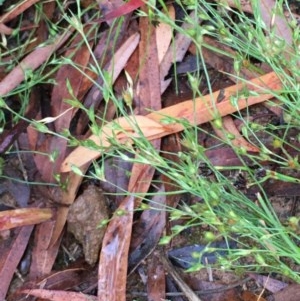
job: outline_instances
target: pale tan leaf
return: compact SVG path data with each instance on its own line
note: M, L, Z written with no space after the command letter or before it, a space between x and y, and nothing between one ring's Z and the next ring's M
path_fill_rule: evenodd
M56 50L62 46L71 35L74 29L68 28L62 35L56 38L54 43L46 46L37 48L23 59L18 66L15 67L0 83L0 96L4 96L15 88L24 80L26 72L27 70L34 71L51 56Z
M169 24L161 23L156 27L156 40L158 51L158 59L161 63L169 47L172 37L173 33L173 29L172 28ZM170 19L174 21L175 19L175 10L173 5L169 5L168 8L168 15Z
M221 4L226 7L228 9L230 7L236 8L240 10L245 12L252 13L252 10L251 3L247 1L228 0L227 0L219 0L215 2L223 3Z
M256 3L259 5L258 10L261 14L261 17L265 24L268 30L272 31L274 29L277 36L282 38L289 46L292 46L292 32L290 27L289 26L287 21L283 15L279 15L278 10L279 12L278 7L276 10L276 8L279 4L277 1L273 0L260 0L260 1Z
M13 33L13 29L9 27L4 24L1 24L0 22L0 33L2 34L9 35Z
M174 45L172 43L169 47L168 50L163 58L163 59L160 64L160 75L161 91L161 95L166 89L171 81L170 79L166 80L165 79L173 63L182 61L191 43L191 38L186 35L179 33L178 32L174 39ZM185 22L182 26L182 29L187 30L191 28L191 24L189 22ZM196 19L195 16L194 12L193 12L188 16L192 19ZM176 50L177 51L174 51L174 46L175 44Z
M64 172L70 171L73 165L80 167L84 161L88 162L99 157L99 152L110 146L109 138L110 139L114 137L123 142L130 142L133 138L140 137L140 133L147 133L147 137L150 137L160 135L167 130L163 125L145 116L131 116L127 118L122 117L108 124L103 127L99 136L93 135L88 138L99 146L99 151L87 149L86 147L79 146L68 156L62 165L61 171ZM86 160L88 156L90 160Z

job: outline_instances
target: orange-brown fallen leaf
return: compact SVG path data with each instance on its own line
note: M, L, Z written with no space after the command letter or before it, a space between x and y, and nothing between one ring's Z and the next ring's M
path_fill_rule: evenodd
M21 209L9 210L0 212L0 230L5 230L21 226L37 224L45 221L50 219L52 217L53 213L51 209L45 208L25 208Z
M113 74L113 78L112 81L114 82L119 74L125 66L128 59L138 44L140 38L138 33L135 33L128 38L122 45L119 50L115 52L114 58L107 66L107 71ZM74 200L79 186L82 180L82 176L77 174L71 173L68 178L68 188L62 192L62 198L60 202L65 205L71 205ZM58 208L55 228L51 234L51 238L49 244L51 246L55 243L60 236L66 221L67 216L69 208L66 206L61 206ZM82 166L81 170L83 175L87 171L88 166L84 167ZM96 89L94 93L99 93ZM89 91L93 91L93 88Z
M126 285L128 265L128 255L131 238L134 206L139 202L139 198L134 197L137 192L140 198L147 192L151 183L155 170L152 166L137 163L132 166L132 171L128 187L129 196L124 199L116 211L106 231L103 241L100 257L98 277L98 300L115 301L126 301ZM159 70L157 49L154 26L150 24L149 18L141 18L139 25L141 36L141 40L139 45L140 61L141 68L139 72L138 92L136 94L136 99L138 103L137 109L139 114L145 114L147 109L157 110L161 108ZM150 120L143 116L138 116L144 125L147 126L149 131L156 127L157 123ZM160 139L152 141L153 146L159 151L160 146ZM129 131L132 124L126 124L129 120L123 119L125 128L127 126ZM124 127L120 126L120 135L124 135ZM137 133L133 130L131 134L135 135ZM124 140L128 139L125 135ZM123 211L123 214L118 213Z
M249 291L243 291L241 297L242 299L240 300L245 301L265 301L267 300L262 297L257 295Z
M12 237L11 237L0 244L0 252L1 256L0 265L0 300L5 300L6 295L11 283L11 281L18 265L23 255L26 248L34 226L24 226L26 227L21 227L15 230L17 233Z
M149 268L148 267L148 271L147 290L148 300L165 300L166 298L165 294L166 288L166 278L165 271L160 261L159 254L160 253L153 253L152 256Z
M272 72L244 83L240 83L224 89L224 100L220 103L215 102L220 92L219 90L211 94L181 103L149 114L145 116L131 116L127 118L123 117L115 120L102 128L100 135L93 135L88 138L99 146L99 151L89 149L82 146L77 147L65 160L61 167L61 172L67 172L71 170L73 165L77 166L81 166L88 163L102 155L106 148L110 146L111 139L117 140L121 143L130 143L131 138L143 135L149 140L158 138L184 130L185 126L181 123L177 123L176 119L183 120L186 124L195 125L202 124L220 117L228 115L252 105L265 101L273 97L271 91L275 91L279 92L282 88L281 81L274 72ZM244 89L252 92L250 96L242 97ZM240 97L234 105L231 100L239 93Z
M35 229L33 245L31 256L31 263L29 272L28 277L30 279L36 279L44 277L45 275L49 275L51 271L56 258L60 246L62 235L60 237L54 245L49 246L49 242L51 238L51 235L56 224L54 220L49 220L51 221L44 222L36 226Z
M134 204L134 195L130 195L123 200L107 228L103 241L99 264L98 277L98 301L106 300L107 301L125 301L126 297L126 284L128 260L128 254L132 227ZM120 212L124 212L121 215Z
M9 21L13 19L19 15L23 12L28 8L40 0L25 0L20 3L16 5L6 13L4 15L0 16L0 32L7 35L11 34L15 31L11 28L7 27L4 23Z

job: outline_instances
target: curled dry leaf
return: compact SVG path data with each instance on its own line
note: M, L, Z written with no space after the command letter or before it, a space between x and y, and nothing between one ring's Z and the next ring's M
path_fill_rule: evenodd
M215 123L211 123L212 126L215 132L222 140L227 141L228 139L227 135L230 133L230 134L234 136L230 141L231 145L233 145L237 147L242 147L249 152L256 152L256 153L260 151L259 148L254 145L253 145L246 140L240 133L235 125L231 116L226 116L222 118L222 129L220 129L213 124Z
M116 139L120 142L125 143L129 143L132 137L138 137L143 134L147 139L151 140L184 130L184 125L181 123L176 123L176 119L180 119L184 120L192 125L199 125L227 115L243 109L247 107L267 100L274 96L268 91L279 91L282 87L281 81L274 72L270 73L245 83L241 83L224 89L224 100L220 103L214 103L220 92L220 90L206 96L186 101L181 103L149 114L145 116L132 116L129 118L120 118L104 126L99 135L93 135L88 138L99 146L99 151L86 148L81 146L76 148L65 160L61 166L61 171L66 172L70 171L73 165L80 166L84 165L101 156L105 149L110 146L110 139ZM239 91L246 88L257 93L257 95L239 99L236 104L232 103L231 98ZM165 125L164 122L172 120L175 122Z

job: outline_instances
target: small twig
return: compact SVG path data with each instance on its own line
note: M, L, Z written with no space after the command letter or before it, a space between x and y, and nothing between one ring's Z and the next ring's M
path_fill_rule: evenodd
M27 172L24 166L23 161L20 154L19 146L17 141L16 140L14 144L17 151L17 156L19 161L19 165L22 172L23 178L26 181L24 182L28 182L28 177Z
M201 300L195 293L184 281L179 274L174 268L167 257L161 251L161 256L160 258L166 270L173 278L176 283L182 291L186 297L189 301L201 301Z
M252 279L252 277L248 277L244 279L236 282L229 285L224 286L213 289L208 289L204 291L205 290L198 291L194 291L194 293L201 296L219 293L229 290L238 286L240 286ZM133 297L147 297L148 294L145 292L131 292L126 295ZM165 296L170 297L184 296L186 294L182 292L169 292L165 294L167 295Z

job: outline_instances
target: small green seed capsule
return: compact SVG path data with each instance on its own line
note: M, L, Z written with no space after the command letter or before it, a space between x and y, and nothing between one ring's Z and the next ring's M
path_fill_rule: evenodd
M222 123L222 119L220 118L218 118L214 120L213 123L216 128L221 129L222 129L223 124Z
M210 242L215 241L216 237L214 233L210 231L206 231L204 234L204 239L206 242Z
M272 143L274 148L278 148L282 147L282 141L278 139L275 138L273 141L273 143Z
M170 242L172 238L172 236L165 236L161 238L159 242L159 245L165 245L169 243L170 243Z
M267 265L262 255L258 254L255 254L255 258L257 262L258 263L263 266L266 266Z

